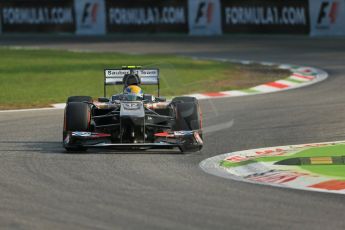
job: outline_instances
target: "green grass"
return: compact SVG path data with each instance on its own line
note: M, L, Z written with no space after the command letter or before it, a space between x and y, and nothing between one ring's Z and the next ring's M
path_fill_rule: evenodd
M338 145L322 147L317 147L306 149L289 156L284 156L262 157L241 162L237 163L233 163L225 161L222 161L220 164L221 166L231 168L229 167L234 167L246 165L251 163L260 162L275 162L280 161L286 159L302 157L314 157L337 156L345 156L345 144L336 144ZM345 179L345 165L304 165L299 167L303 169L317 174Z
M264 157L256 160L260 161L265 162L279 161L285 159L295 158L304 157L309 157L338 156L345 156L345 145L340 144L338 145L322 147L316 147L307 149L296 153L290 156L282 156L268 157Z
M221 62L201 60L195 60L188 58L164 55L131 55L115 53L81 53L57 50L36 50L0 48L0 109L47 106L52 103L64 102L69 95L89 95L95 98L103 95L103 69L119 67L125 65L140 65L146 67L160 67L161 79L161 95L169 96L202 92L207 92L245 88L287 76L287 73L273 75L262 72L256 74L249 68L244 68L238 65ZM147 86L143 88L146 93L155 93L156 88ZM109 87L109 91L115 93L120 91L121 87L113 88Z
M295 157L302 157L335 156L345 156L345 145L339 144L339 145L324 147L313 148L302 151L293 155ZM345 165L302 165L301 168L317 174L345 179Z
M301 166L302 169L318 174L332 177L336 177L340 179L345 179L345 166L343 165L310 165L306 166Z

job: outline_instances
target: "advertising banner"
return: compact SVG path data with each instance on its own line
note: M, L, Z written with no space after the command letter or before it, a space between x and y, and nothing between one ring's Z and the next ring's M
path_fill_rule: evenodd
M6 1L1 3L2 27L3 32L21 32L19 33L28 32L75 32L75 24L73 4L73 0L66 0L52 1L44 0L40 1L30 0L15 0L11 1Z
M221 26L221 17L220 0L188 0L189 23L189 34L194 35L219 35L222 33Z
M308 0L253 0L249 1L239 0L231 0L233 1L222 0L222 25L224 33L277 33L300 34L308 34L310 29Z
M111 33L127 32L134 33L188 33L188 21L187 0L182 0L178 1L174 0L133 0L129 1L125 0L111 1L113 0L106 0L107 18L107 31Z
M102 35L106 33L105 14L105 4L104 0L75 0L76 23L76 34L87 35Z
M2 17L1 4L0 5L0 36L2 33Z
M322 36L345 35L345 0L310 0L309 4L310 6L311 30L311 36Z

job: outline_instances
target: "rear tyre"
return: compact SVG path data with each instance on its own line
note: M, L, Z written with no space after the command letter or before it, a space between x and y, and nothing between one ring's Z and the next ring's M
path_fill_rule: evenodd
M72 131L89 131L90 129L91 111L89 105L85 103L81 102L71 102L67 104L65 111L64 125L63 140L67 139L66 138L67 132ZM87 149L85 148L77 145L75 146L71 146L74 144L68 146L64 146L67 151L84 151Z

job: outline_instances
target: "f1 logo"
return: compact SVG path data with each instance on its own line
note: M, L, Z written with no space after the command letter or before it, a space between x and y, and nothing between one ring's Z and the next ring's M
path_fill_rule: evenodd
M74 0L74 4L76 15L76 33L85 35L98 34L106 34L105 1L107 0Z
M98 3L92 3L89 2L85 3L82 16L82 20L81 21L83 25L87 24L96 23L97 21L97 16L98 6L99 8Z
M336 22L339 10L339 2L337 1L333 1L331 5L330 2L328 2L325 1L321 3L320 9L318 17L317 22L318 25L322 24L327 17L328 15L329 21L332 25L333 24Z
M221 22L221 0L188 0L188 15L189 33L192 35L218 35L222 33Z
M212 22L213 14L213 10L214 6L212 2L204 1L200 1L198 7L197 6L197 11L194 23L197 25L198 24L200 24L201 19L205 19L203 20L202 20L205 24L205 22L208 24Z

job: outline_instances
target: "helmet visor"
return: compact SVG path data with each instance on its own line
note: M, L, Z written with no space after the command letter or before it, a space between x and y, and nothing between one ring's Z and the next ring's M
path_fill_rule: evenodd
M127 101L135 101L143 99L141 98L143 97L136 95L138 94L129 93L128 94L124 94L126 102Z

